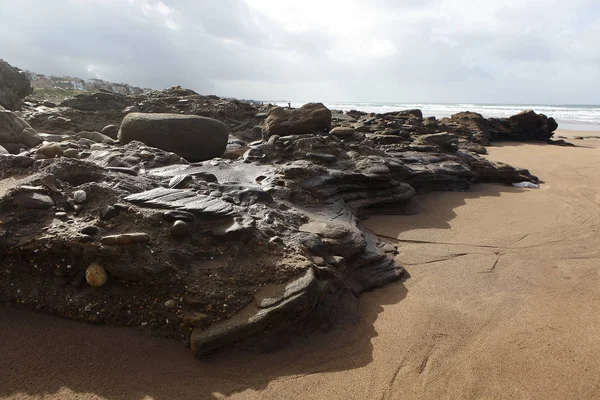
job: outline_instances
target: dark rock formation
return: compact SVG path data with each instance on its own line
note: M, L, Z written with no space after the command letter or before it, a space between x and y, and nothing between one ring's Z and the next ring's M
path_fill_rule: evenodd
M115 95L117 94L101 91L96 93L86 94L79 94L60 103L60 107L69 107L76 110L85 111L97 111L101 110L103 111L112 110L115 112L119 112L125 108L127 104L125 96Z
M328 132L331 127L331 123L332 115L330 110L325 107L322 103L308 103L297 109L284 109L280 107L275 107L270 110L266 122L266 133L269 135L284 135L303 134L319 132Z
M37 122L64 118L77 129L41 135L47 142L19 155L0 154L0 183L22 176L16 187L0 184L0 255L5 273L0 274L0 302L13 302L69 318L144 329L151 333L181 339L199 356L240 343L249 344L310 326L331 327L341 314L358 318L358 295L399 278L404 271L395 259L396 249L363 229L359 218L376 213L404 213L413 209L414 194L438 190L466 190L475 182L538 182L528 171L488 160L477 154L486 151L482 144L503 129L516 129L511 121L486 120L474 113L444 120L424 119L418 110L377 115L358 112L336 113L332 130L332 114L322 105L314 104L295 110L272 109L265 120L266 107L205 96L178 87L137 97L109 94L79 96L51 109L33 104L25 114ZM191 138L174 137L172 125L163 130L164 115L145 116L150 125L132 130L140 136L130 137L127 126L138 117L128 112L120 133L122 144L99 132L105 125L121 123L124 109L132 106L146 112L178 112L173 124L200 120L187 115L209 114L223 122L199 119L225 133L221 151L199 157L205 147L192 132ZM267 132L264 138L247 144L245 137L257 137L257 130ZM227 142L227 127L231 132L226 159L220 157ZM185 147L173 148L176 141Z
M29 81L21 70L13 67L4 60L0 59L0 106L10 110L16 110L20 101L33 92L33 90Z
M228 135L227 127L219 121L204 117L173 114L154 114L130 113L124 119L118 134L118 138L121 143L128 143L135 140L140 141L150 146L156 147L173 152L190 161L202 161L222 156L227 145Z
M261 118L257 117L257 109L249 103L236 100L225 100L215 96L202 96L190 90L176 86L169 89L136 95L125 96L115 93L102 92L79 95L75 98L64 101L59 107L53 108L46 107L34 100L28 98L24 112L24 118L36 129L41 132L58 134L68 131L100 131L108 125L120 125L124 116L132 112L155 113L166 113L192 115L197 115L216 119L227 124L231 130L241 135L248 134L260 122Z
M549 118L542 114L538 114L529 109L509 118L492 118L486 119L478 113L468 112L463 112L452 115L450 118L443 118L438 123L439 127L461 136L471 142L487 145L494 141L546 141L551 138L558 125L553 118Z
M553 118L549 118L542 114L537 114L531 110L527 110L508 118L512 125L512 130L513 132L510 137L518 140L527 141L533 140L544 141L548 140L552 137L553 133L559 126Z

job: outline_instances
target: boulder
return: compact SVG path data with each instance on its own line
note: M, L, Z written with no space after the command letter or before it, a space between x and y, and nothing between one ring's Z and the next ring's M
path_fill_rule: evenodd
M279 107L275 107L270 110L266 122L266 131L269 136L274 135L279 135L283 136L297 134L306 134L318 132L328 132L331 127L332 114L330 110L321 103L308 103L299 108L290 110Z
M119 126L115 124L110 124L101 129L101 133L113 139L117 139L119 128Z
M512 123L513 127L512 137L518 140L526 141L533 140L547 141L551 138L558 125L553 118L549 118L542 114L538 114L531 110L526 110L509 118L509 121Z
M0 106L4 107L10 110L14 110L18 107L18 102L33 92L33 88L31 86L29 81L23 73L22 71L12 66L0 58Z
M18 153L21 148L30 148L36 146L42 142L38 134L29 124L12 112L7 110L0 106L0 145L2 146L8 151L12 153Z
M175 153L191 162L198 162L222 156L226 148L229 134L226 125L219 121L209 118L189 115L169 114L158 113L154 114L138 113L130 113L123 120L118 135L118 140L122 143L128 143L132 141L139 141L151 146Z

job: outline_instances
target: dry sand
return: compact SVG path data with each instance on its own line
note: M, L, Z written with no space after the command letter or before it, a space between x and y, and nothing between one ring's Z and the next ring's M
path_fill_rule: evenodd
M582 147L566 148L535 144L508 144L490 148L490 158L529 168L544 181L541 189L521 189L500 185L477 185L467 193L435 193L420 197L420 215L371 218L366 225L378 234L400 242L400 258L411 278L363 296L361 304L362 320L359 326L315 336L271 354L220 354L214 360L196 361L178 343L146 336L131 330L93 326L0 307L0 397L32 399L146 399L435 399L482 398L585 399L600 398L600 140L573 141Z

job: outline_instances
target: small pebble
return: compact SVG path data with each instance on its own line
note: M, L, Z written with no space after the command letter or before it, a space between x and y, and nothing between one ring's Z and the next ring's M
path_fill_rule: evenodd
M185 222L180 220L176 220L178 221L175 221L171 228L171 234L175 237L184 237L188 235L189 235L189 225Z
M168 210L170 211L166 211L163 215L163 218L167 221L172 222L177 220L181 220L187 222L194 222L195 218L194 215L188 212L180 210Z
M67 213L65 212L57 212L56 214L55 212L55 217L59 218L63 219L61 218L65 218L67 217Z
M134 233L128 233L113 235L105 236L100 239L101 244L106 245L123 245L142 244L146 244L151 240L148 234L141 232L136 232Z
M101 213L101 219L105 220L109 220L116 217L120 214L120 209L114 207L110 205L109 205L105 207Z
M87 267L85 274L85 278L88 284L93 287L101 287L106 283L107 279L107 275L105 270L100 264L96 263L92 263Z
M208 194L212 197L222 197L222 192L215 190L216 191L212 191Z
M172 299L165 302L165 307L172 309L176 307L177 303L175 300Z
M96 226L90 225L91 226L87 226L81 229L80 233L87 235L93 236L99 233L100 229Z
M150 160L154 158L154 154L148 151L144 151L146 150L139 152L139 157L142 159L146 160Z
M73 193L73 198L75 202L75 203L80 204L84 203L86 201L87 197L87 195L85 191L81 190L78 190Z

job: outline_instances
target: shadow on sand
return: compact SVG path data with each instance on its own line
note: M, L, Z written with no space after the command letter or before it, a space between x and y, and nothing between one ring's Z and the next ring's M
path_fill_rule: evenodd
M467 192L437 192L426 194L419 194L413 199L414 203L413 209L416 214L403 217L400 224L389 224L389 216L383 215L374 216L364 221L365 227L387 241L397 241L398 234L416 229L451 229L450 222L457 216L455 209L465 205L466 201L483 197L498 197L505 193L519 193L530 189L524 189L505 184L487 183L474 184ZM443 203L434 199L439 196L443 196ZM399 220L394 218L394 222Z
M173 399L212 399L247 390L260 390L266 388L270 382L292 380L310 374L350 370L368 365L373 359L372 339L378 336L374 323L385 306L399 302L409 294L402 280L364 295L360 306L361 320L358 326L345 326L327 333L315 333L303 338L295 339L284 348L271 353L260 353L253 351L222 352L207 360L195 360L190 351L177 342L161 338L153 338L132 329L97 326L0 306L0 339L2 355L0 359L0 397L11 396L21 393L36 396L54 395L59 398L65 389L80 394L91 394L114 400L141 399L147 397L160 400ZM424 224L431 228L450 228L449 221L455 217L454 208L465 204L465 200L485 196L498 196L503 192L522 191L507 185L474 185L471 191L449 196L443 210L437 209L435 215ZM410 217L406 217L407 229L411 229ZM424 228L422 217L418 227Z
M378 336L373 324L385 305L400 302L408 293L401 280L364 296L370 296L370 301L361 303L361 322L356 326L345 326L327 333L315 333L305 338L296 338L284 348L271 353L262 353L248 350L217 353L212 359L195 360L190 351L177 342L162 338L153 338L132 329L92 325L7 307L0 307L0 342L3 346L0 361L0 398L24 393L33 396L56 395L64 388L79 394L88 393L114 400L127 400L149 398L160 400L173 399L213 399L250 389L262 390L272 381L294 379L310 374L359 368L371 363L373 350L371 339Z

